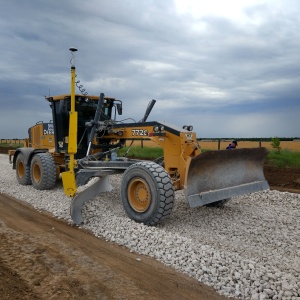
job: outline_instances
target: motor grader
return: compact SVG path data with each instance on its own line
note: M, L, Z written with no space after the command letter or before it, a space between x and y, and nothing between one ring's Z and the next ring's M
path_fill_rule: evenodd
M91 96L86 93L75 94L76 78L74 63L71 67L71 94L45 97L52 110L53 121L48 123L39 122L29 129L29 136L26 140L25 146L9 153L9 159L15 169L18 182L23 185L32 184L35 189L53 189L57 179L61 176L65 194L72 198L70 205L70 212L73 222L78 225L84 222L81 212L85 203L97 195L111 190L110 175L122 174L120 197L125 211L129 218L147 225L155 225L169 216L173 208L176 190L184 189L188 205L192 208L200 206L214 206L222 204L232 197L252 193L270 188L263 174L263 163L267 153L266 148L260 148L211 151L201 153L201 149L192 126L179 127L165 122L147 121L156 100L150 102L142 119L137 122L116 119L122 114L123 102L111 97L107 97L102 93L98 96ZM151 140L163 149L163 157L153 161L130 159L128 154L133 141ZM117 150L129 144L128 150L123 157L117 157ZM72 54L77 49L71 48Z

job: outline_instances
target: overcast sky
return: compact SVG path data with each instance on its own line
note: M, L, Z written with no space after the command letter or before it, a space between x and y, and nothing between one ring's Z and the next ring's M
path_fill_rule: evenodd
M43 96L70 93L70 47L76 47L76 68L77 78L90 95L98 95L102 92L123 101L123 118L130 117L138 121L143 117L146 107L151 99L157 100L148 121L168 121L178 126L193 125L198 137L206 138L223 137L300 137L300 0L247 1L215 0L206 1L194 0L63 0L59 1L41 0L0 0L1 5L0 16L0 88L1 92L0 129L0 138L23 138L27 136L27 129L39 121L47 122L52 119L49 105Z

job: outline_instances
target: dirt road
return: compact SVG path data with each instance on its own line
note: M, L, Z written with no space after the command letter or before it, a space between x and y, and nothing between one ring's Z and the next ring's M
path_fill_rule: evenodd
M217 300L226 299L195 280L176 272L153 259L132 253L127 249L94 237L90 234L46 214L37 211L24 203L10 197L0 194L0 299L7 299L116 299L180 299Z
M267 180L271 188L271 189L290 192L295 193L300 193L300 168L278 168L266 165L264 167L264 173Z

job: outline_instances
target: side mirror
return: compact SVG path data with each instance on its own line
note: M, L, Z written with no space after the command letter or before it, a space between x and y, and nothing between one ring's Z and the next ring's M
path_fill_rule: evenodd
M122 115L122 104L121 103L117 103L116 105L117 107L117 111L119 115Z

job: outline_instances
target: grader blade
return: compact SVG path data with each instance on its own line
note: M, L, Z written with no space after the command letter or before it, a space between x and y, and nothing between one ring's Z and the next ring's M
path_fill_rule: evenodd
M263 190L269 189L269 185L264 176L263 169L263 163L268 152L265 148L246 148L244 149L226 150L205 152L194 157L191 161L186 180L185 192L190 207L194 207L201 206L216 202L236 196L239 196Z
M82 209L85 203L93 198L97 195L103 192L111 191L112 187L109 182L109 177L107 174L107 176L96 178L98 179L94 182L92 184L82 191L78 192L72 200L71 202L70 209L70 214L73 221L76 225L79 225L83 223L82 213Z

